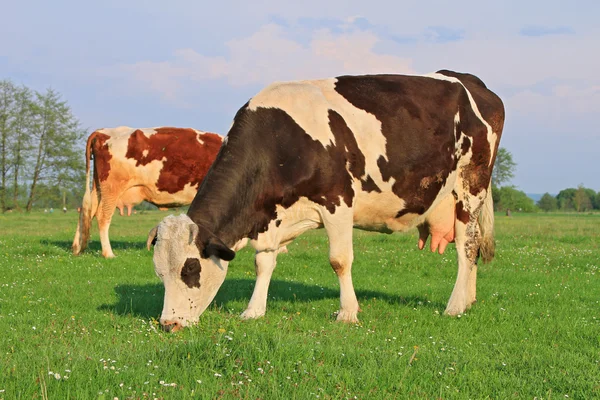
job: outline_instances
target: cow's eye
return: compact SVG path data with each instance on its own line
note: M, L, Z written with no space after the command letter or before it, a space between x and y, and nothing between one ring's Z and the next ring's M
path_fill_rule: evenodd
M181 271L181 278L186 285L190 288L196 287L200 288L200 277L201 269L200 260L197 258L187 258Z

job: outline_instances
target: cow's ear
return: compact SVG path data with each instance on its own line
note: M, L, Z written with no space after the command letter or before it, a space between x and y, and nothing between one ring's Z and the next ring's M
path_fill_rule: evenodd
M205 245L202 255L204 258L208 258L214 256L221 259L225 261L229 261L233 260L235 256L235 252L226 246L222 241L217 238L213 236L208 241Z
M199 226L194 223L193 223L189 225L190 232L189 233L189 243L190 245L195 242L197 237L199 233Z
M158 226L155 226L155 227L151 229L148 235L147 242L147 249L150 250L151 246L156 245L157 235Z

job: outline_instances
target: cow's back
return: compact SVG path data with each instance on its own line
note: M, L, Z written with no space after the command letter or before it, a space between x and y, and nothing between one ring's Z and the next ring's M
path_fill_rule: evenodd
M166 196L186 190L195 189L205 176L222 143L222 137L216 134L198 131L190 128L178 128L164 127L139 129L124 127L109 129L103 129L96 132L98 137L93 146L93 152L101 183L109 178L113 181L126 182L130 185L146 186L147 197L152 201L153 196Z

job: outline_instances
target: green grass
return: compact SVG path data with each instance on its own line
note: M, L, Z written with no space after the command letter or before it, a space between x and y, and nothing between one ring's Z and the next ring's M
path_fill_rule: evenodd
M583 399L600 398L600 215L519 215L497 217L497 255L493 263L480 266L477 304L459 319L442 316L456 277L456 255L453 246L442 256L416 250L417 233L385 235L355 231L354 283L362 310L359 325L337 324L332 316L339 306L338 282L327 261L327 241L323 231L308 232L289 246L290 254L280 256L270 289L267 316L256 321L241 321L238 316L248 303L254 283L253 252L244 248L231 264L228 277L210 309L202 315L198 326L170 335L159 330L156 322L162 308L163 286L153 272L151 253L144 249L147 231L168 213L152 212L127 218L115 215L111 232L116 259L102 259L95 226L90 251L76 258L69 253L77 216L73 214L0 215L0 399L183 398L339 399L348 398L375 399L510 399Z

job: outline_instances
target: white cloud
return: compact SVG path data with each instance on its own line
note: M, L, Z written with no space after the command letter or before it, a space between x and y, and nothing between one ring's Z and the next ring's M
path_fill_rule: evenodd
M559 132L571 131L575 121L579 122L593 116L600 108L600 85L592 86L584 86L572 84L558 84L549 88L546 93L541 93L528 89L522 90L511 96L506 96L504 100L509 117L524 118L534 121L541 127ZM580 137L598 136L597 130L588 130L573 133Z
M188 82L202 83L204 81L223 79L232 86L239 86L255 84L267 84L274 81L322 78L346 74L391 73L413 73L411 59L375 52L374 47L380 40L374 33L363 31L335 34L326 29L314 31L307 46L286 37L285 27L275 24L267 24L246 38L232 40L226 43L227 56L206 56L190 48L175 50L173 59L162 61L145 61L117 66L116 70L103 68L104 74L123 77L148 90L159 93L167 101L180 101L179 94Z

